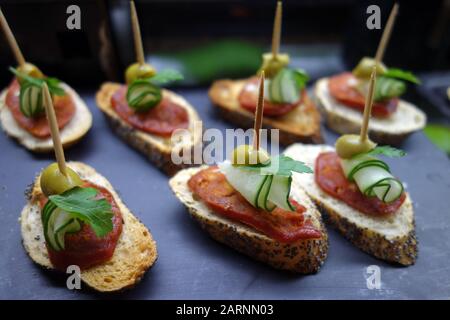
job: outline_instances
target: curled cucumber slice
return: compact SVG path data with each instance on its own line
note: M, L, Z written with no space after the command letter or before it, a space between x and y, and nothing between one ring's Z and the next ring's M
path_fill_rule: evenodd
M138 112L144 112L149 110L159 104L162 98L161 89L147 80L143 79L138 79L133 82L128 88L126 97L129 106L133 109Z
M360 156L350 160L341 159L341 165L345 175L349 181L355 181L359 189L365 196L375 196L383 202L388 203L397 200L402 194L404 190L403 184L390 173L389 165L380 160L370 156Z
M219 164L219 169L226 177L228 182L253 206L258 209L261 209L269 212L278 207L286 210L293 211L296 209L290 204L289 199L291 184L291 177L272 175L263 175L258 172L249 171L233 165L228 161Z
M42 87L33 83L26 82L21 86L19 99L20 103L20 109L23 114L27 117L31 118L36 116L44 112L43 98L42 91Z

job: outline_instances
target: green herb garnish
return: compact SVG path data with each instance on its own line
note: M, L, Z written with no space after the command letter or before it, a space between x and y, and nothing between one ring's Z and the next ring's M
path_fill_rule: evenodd
M396 68L389 68L387 71L382 74L383 77L392 78L407 81L416 84L421 84L421 83L420 79L416 77L413 73Z
M161 85L176 81L183 80L184 78L182 74L175 70L170 69L166 69L159 72L155 75L153 77L147 78L150 82L156 85Z
M32 77L26 74L21 72L14 68L10 67L9 70L15 75L22 80L24 84L29 83L35 86L43 87L41 86L45 83L43 82L47 83L47 84L49 91L52 95L61 96L65 95L65 93L64 89L60 87L60 80L56 78L51 77L39 78Z
M260 174L265 175L273 175L289 177L292 175L292 172L307 173L313 173L313 170L308 166L302 162L293 159L287 156L283 155L277 155L279 156L274 156L268 164L249 165L241 166L239 167L246 170L255 171L259 171Z
M368 152L355 155L353 158L355 158L368 155L369 156L374 156L379 155L388 157L393 158L406 156L404 155L408 154L404 151L387 145L383 146L378 146Z
M111 205L106 199L94 199L98 192L95 188L87 188L75 187L59 195L54 195L50 196L46 206L53 205L70 214L74 217L90 225L93 230L98 237L102 237L109 233L113 228L112 218L113 216Z

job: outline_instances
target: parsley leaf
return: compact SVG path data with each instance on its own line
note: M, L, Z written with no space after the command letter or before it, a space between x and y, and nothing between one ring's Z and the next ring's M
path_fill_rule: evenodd
M161 85L166 84L170 82L181 80L185 79L184 78L182 74L175 70L170 69L166 69L159 72L155 75L147 79L152 83L156 85Z
M64 89L60 87L60 80L56 78L51 77L39 78L32 77L15 69L11 67L8 69L15 75L22 80L24 81L22 82L33 84L31 85L42 87L45 81L46 82L50 93L54 95L61 96L65 95L65 93Z
M416 77L413 73L396 68L390 68L381 75L388 78L393 78L410 82L416 84L421 84L421 83L420 79Z
M270 164L262 165L240 166L240 168L251 171L259 171L260 174L265 175L273 175L289 177L292 175L292 172L307 173L313 173L313 170L301 161L297 161L287 156L283 155L279 155L272 158Z
M401 150L387 145L385 146L378 146L368 152L356 155L355 157L357 157L365 155L373 156L380 155L393 158L398 157L402 157L406 155L406 151Z
M49 196L49 200L59 208L71 214L80 220L90 225L95 233L99 237L103 237L113 229L113 225L112 220L113 214L110 203L105 199L93 199L99 192L93 188L87 188L75 187L59 195L55 195Z

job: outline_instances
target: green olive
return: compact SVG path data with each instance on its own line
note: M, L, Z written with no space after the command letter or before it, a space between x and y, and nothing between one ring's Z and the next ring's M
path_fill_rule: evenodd
M67 176L64 176L60 171L57 163L53 163L43 170L40 179L40 186L43 192L47 197L56 194L60 194L76 186L80 186L83 182L76 172L71 169L67 167L66 170Z
M261 67L258 73L263 70L265 71L265 76L269 78L273 78L279 71L288 65L290 60L288 54L278 54L275 59L275 57L273 57L272 53L267 53L263 54L263 62Z
M364 57L353 70L352 72L356 77L364 79L369 79L371 75L373 68L375 65L375 59L367 57ZM387 70L386 66L381 62L377 65L376 71L378 76L384 74Z
M262 164L266 163L270 161L270 157L267 151L261 148L258 151L254 150L252 146L248 145L241 145L233 150L232 155L232 164L237 166L242 165L249 165Z
M134 80L152 77L156 74L156 70L149 64L144 64L134 63L129 66L126 70L125 75L126 82L127 84L131 84Z
M336 151L340 158L347 159L351 158L358 154L367 152L375 148L376 144L369 139L364 140L366 141L361 141L360 136L355 134L350 134L346 135L342 135L335 143Z
M30 76L36 78L43 78L44 76L42 72L34 65L30 63L26 62L26 63L17 67L17 70L22 73ZM20 78L18 79L21 84L22 80Z

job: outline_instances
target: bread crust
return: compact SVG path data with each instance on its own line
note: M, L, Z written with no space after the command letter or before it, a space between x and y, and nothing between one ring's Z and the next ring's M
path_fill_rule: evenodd
M107 262L81 272L81 280L88 286L97 291L104 292L119 291L130 288L137 284L148 270L155 262L158 256L156 245L149 230L136 218L124 204L109 182L92 168L80 162L69 162L68 166L77 172L83 179L105 188L111 193L121 212L123 220L123 228L112 258ZM39 183L40 175L38 175L27 193L28 201L22 211L20 219L23 245L30 258L37 264L47 269L53 269L45 244L41 219L41 211L37 200L42 193Z
M97 105L103 113L110 124L114 132L128 144L142 153L157 167L170 176L171 176L181 169L192 166L191 164L176 164L172 161L171 156L173 146L171 145L170 138L164 138L141 131L134 128L118 116L114 109L111 106L111 97L117 90L121 84L108 82L102 85L96 96ZM194 108L184 99L180 96L170 91L164 89L163 94L168 96L188 111L190 126L189 130L193 130L194 121L201 121ZM197 139L190 142L190 145L185 147L185 151L189 152L197 145L201 143L201 135L193 138Z
M415 233L415 222L412 202L408 192L404 203L394 215L385 217L370 216L355 209L325 193L315 182L315 178L302 175L294 174L293 184L303 188L308 195L316 204L323 214L325 222L334 227L353 244L365 252L383 260L396 264L407 266L414 264L418 253L418 244ZM333 151L332 147L323 145L311 146L299 144L295 144L286 149L285 154L299 161L303 161L308 165L314 167L316 156L322 152Z
M315 239L299 240L292 243L281 243L248 226L217 215L200 201L195 200L187 184L190 177L206 167L183 169L168 182L177 197L187 208L192 218L198 222L203 229L209 233L212 238L254 259L267 264L277 269L303 274L314 273L318 271L326 259L328 251L328 236L325 227L315 206L302 190L298 190L293 194L294 198L307 208L306 214L314 225L322 234L322 239Z
M369 128L369 134L371 139L377 143L398 146L411 134L424 128L426 124L426 115L415 106L401 99L396 113L388 119L380 119L372 118ZM360 132L362 121L362 113L342 105L338 102L329 94L328 87L328 78L318 79L315 85L314 92L314 99L325 120L327 126L334 131L341 134L347 134L352 133L356 134Z
M51 137L43 139L35 137L21 127L17 124L5 102L7 92L7 88L0 93L0 119L2 128L5 133L29 150L36 153L44 153L53 152L53 143ZM92 125L92 115L84 102L76 92L66 84L63 83L62 86L67 93L71 95L75 103L76 111L73 118L60 131L61 141L65 150L80 141L88 132Z
M277 117L265 117L263 120L263 128L270 129L279 129L279 135L280 143L286 145L296 142L311 143L323 143L320 126L320 114L311 99L306 95L301 105L283 116ZM209 91L209 97L223 118L245 129L253 127L254 121L254 114L242 108L239 103L238 98L240 92L248 79L238 80L233 80L226 79L215 81Z

